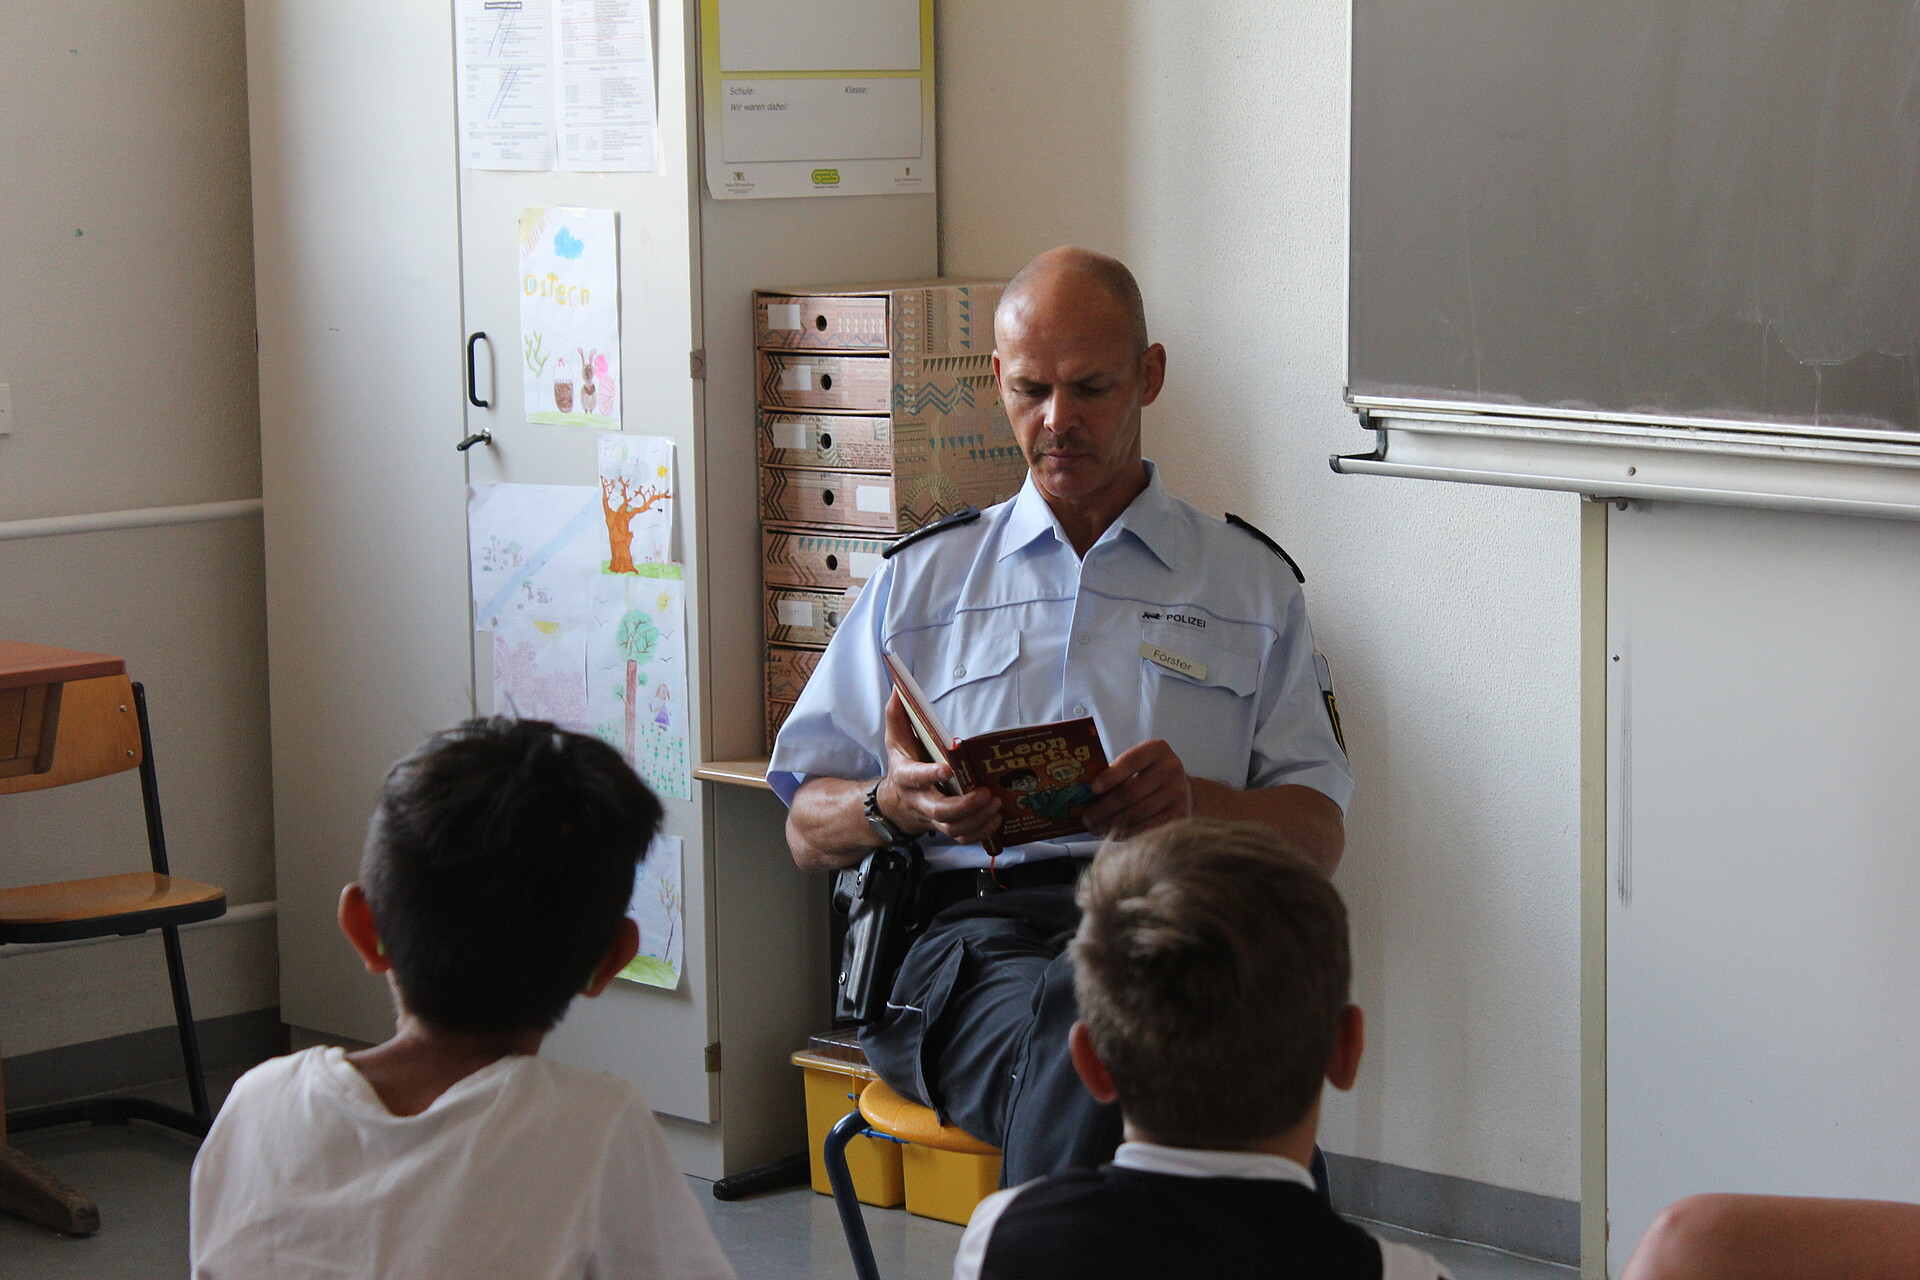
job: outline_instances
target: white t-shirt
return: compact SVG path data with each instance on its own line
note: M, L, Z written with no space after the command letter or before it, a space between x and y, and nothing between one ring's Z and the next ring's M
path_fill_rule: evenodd
M192 1172L191 1247L194 1280L306 1280L310 1277L353 1277L357 1280L639 1280L652 1277L732 1280L733 1275L645 1103L629 1082L534 1056L507 1056L459 1081L417 1116L395 1117L341 1050L329 1046L262 1063L236 1083L200 1151Z

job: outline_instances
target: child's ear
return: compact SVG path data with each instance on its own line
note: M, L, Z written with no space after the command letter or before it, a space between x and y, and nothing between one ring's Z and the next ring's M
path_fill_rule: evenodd
M339 927L362 960L369 974L387 973L392 967L379 938L370 905L361 886L353 881L342 890L337 915Z
M591 998L600 995L614 977L632 961L637 953L639 944L638 924L630 917L623 917L615 939L596 967L582 995Z
M1095 1100L1102 1104L1112 1104L1120 1095L1106 1067L1097 1053L1086 1025L1083 1021L1076 1021L1069 1030L1070 1059L1077 1073Z
M1327 1067L1326 1078L1336 1089L1344 1091L1351 1089L1355 1082L1365 1047L1364 1018L1358 1005L1348 1004L1342 1012L1336 1034L1334 1050Z

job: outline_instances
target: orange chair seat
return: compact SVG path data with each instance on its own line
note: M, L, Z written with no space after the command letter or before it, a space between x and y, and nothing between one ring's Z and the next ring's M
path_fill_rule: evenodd
M0 942L55 941L113 933L137 933L166 925L177 925L216 917L225 913L225 895L222 888L192 880L145 871L50 883L0 890Z
M889 1136L924 1147L970 1155L994 1156L1000 1154L999 1149L974 1137L958 1127L942 1124L934 1110L904 1098L883 1081L875 1079L861 1092L858 1103L860 1112L870 1127Z

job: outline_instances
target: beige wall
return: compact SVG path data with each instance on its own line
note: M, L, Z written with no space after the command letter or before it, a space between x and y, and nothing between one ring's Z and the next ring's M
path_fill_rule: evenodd
M17 0L0 8L0 286L0 381L12 386L16 431L0 438L0 522L257 497L259 482L243 41L238 0ZM0 541L0 636L121 653L149 690L161 791L175 870L224 885L235 905L273 898L260 520ZM162 1025L172 1020L154 938L0 960L0 1047L17 1054ZM0 884L137 869L146 858L136 779L129 773L102 783L0 800ZM271 925L261 923L189 933L186 945L197 1015L208 1017L269 1006L277 1000Z
M1358 996L1371 1018L1371 1050L1357 1091L1329 1108L1326 1145L1343 1152L1565 1198L1578 1197L1578 517L1573 497L1332 475L1326 457L1370 446L1343 405L1347 6L1339 0L1222 0L1202 5L1132 0L965 0L940 7L942 270L954 274L1004 274L1047 245L1075 241L1121 255L1141 275L1154 336L1170 348L1168 392L1149 413L1146 446L1178 493L1216 513L1231 509L1273 534L1304 567L1318 638L1333 663L1358 782L1341 885L1354 911Z

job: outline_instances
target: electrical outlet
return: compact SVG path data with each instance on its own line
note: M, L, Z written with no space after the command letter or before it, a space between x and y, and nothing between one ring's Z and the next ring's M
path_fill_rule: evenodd
M7 383L0 383L0 435L10 434L13 429L13 416L10 387Z

